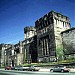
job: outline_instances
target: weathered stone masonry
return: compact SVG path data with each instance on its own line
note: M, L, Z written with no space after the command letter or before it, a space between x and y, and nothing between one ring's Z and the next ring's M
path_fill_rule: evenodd
M69 18L59 13L52 11L42 17L40 19L35 22L35 25L37 33L37 43L38 57L38 61L41 62L45 62L56 61L56 49L62 45L62 41L60 33L65 30L70 28L70 22Z

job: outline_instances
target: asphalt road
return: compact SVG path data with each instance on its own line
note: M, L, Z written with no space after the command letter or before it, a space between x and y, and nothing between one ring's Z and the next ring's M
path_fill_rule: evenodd
M16 71L12 70L14 71L8 70L0 70L0 75L75 75L75 72L69 73L57 73L53 72L55 73L47 72L36 72L32 71L34 72L30 71Z

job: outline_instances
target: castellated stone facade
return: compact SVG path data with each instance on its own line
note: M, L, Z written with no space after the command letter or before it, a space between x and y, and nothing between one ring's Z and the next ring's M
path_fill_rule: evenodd
M50 12L39 19L35 22L35 27L33 26L28 26L24 28L24 39L23 41L19 41L17 44L13 45L0 45L0 59L1 63L0 61L1 66L4 65L4 66L8 65L15 66L22 64L29 63L44 62L51 62L56 61L58 56L57 52L58 48L61 48L62 46L62 39L64 36L64 34L69 35L66 33L64 33L63 31L68 30L66 29L70 29L71 25L70 27L70 19L68 17L54 11L52 11ZM61 39L61 31L62 33L62 37ZM74 43L73 41L72 44ZM63 39L63 41L65 40ZM3 63L5 64L2 64Z
M32 37L36 35L36 30L34 26L27 26L29 27L25 27L24 30L24 39L27 39Z
M60 47L61 47L62 43L61 35L60 34L61 32L70 28L70 19L67 17L59 13L52 11L42 17L38 20L35 22L35 24L37 35L37 44L38 58L39 63L40 61L47 62L52 61L56 61L56 49Z
M25 43L24 48L25 56L25 60L23 60L27 63L32 63L30 62L34 63L37 62L37 39L36 30L34 26L28 26L30 27L25 27L24 30L25 40L24 41Z

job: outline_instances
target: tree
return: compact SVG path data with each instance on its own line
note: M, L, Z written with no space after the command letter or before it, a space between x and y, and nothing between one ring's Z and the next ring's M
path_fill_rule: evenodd
M63 60L64 53L63 52L63 46L59 46L61 47L57 47L56 51L57 57L58 62L59 61Z

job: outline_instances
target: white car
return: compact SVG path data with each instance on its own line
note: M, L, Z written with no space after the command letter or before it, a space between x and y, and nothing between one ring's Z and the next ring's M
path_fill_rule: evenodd
M29 71L39 71L40 68L34 65L32 66L31 66L25 70Z

